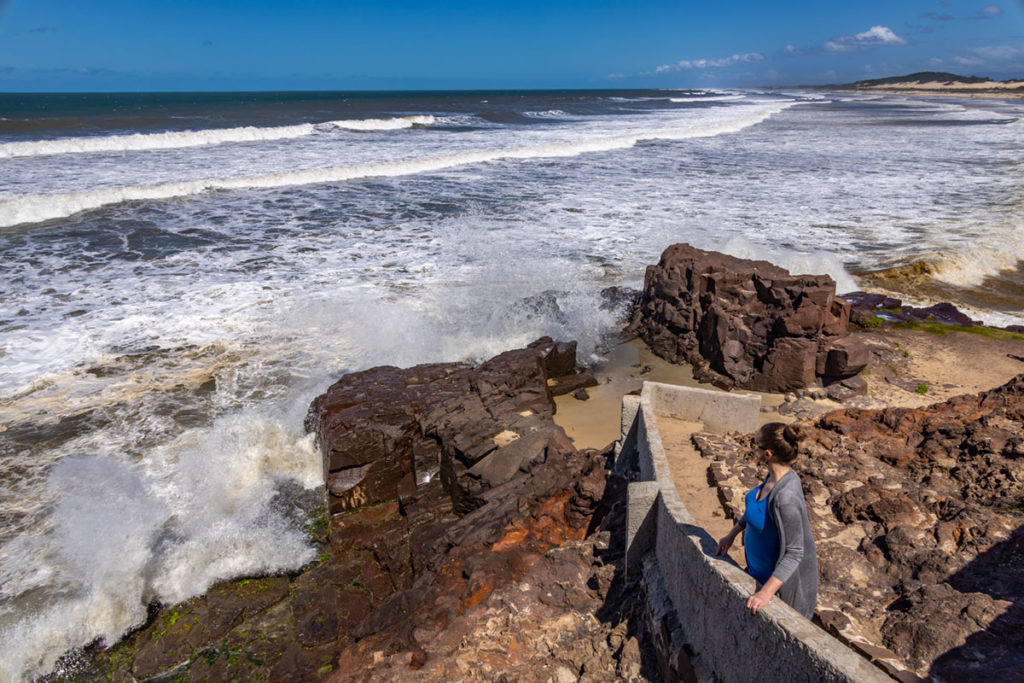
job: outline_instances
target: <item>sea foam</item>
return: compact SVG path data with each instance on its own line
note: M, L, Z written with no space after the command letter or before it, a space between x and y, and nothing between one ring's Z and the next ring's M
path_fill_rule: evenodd
M713 119L684 120L652 130L626 134L596 135L590 138L500 149L468 151L396 161L314 169L235 178L219 178L127 187L104 188L75 193L14 195L0 199L0 227L39 222L126 201L151 200L193 195L214 190L237 190L251 188L268 188L348 181L364 178L401 176L506 159L525 159L575 156L580 154L629 148L644 140L680 140L734 133L757 124L797 103L785 101L730 108L727 116Z
M676 103L707 102L712 101L733 101L745 99L746 95L707 95L709 96L685 97L677 97L669 98L671 102Z
M219 129L191 130L104 136L86 136L37 141L0 143L0 159L8 158L53 155L175 149L234 143L264 142L305 137L326 129L340 129L352 131L386 131L433 125L436 119L429 115L412 116L374 119L329 121L319 124L307 123L288 126L264 127L249 126Z
M3 561L5 568L20 565L26 572L5 577L5 587L38 602L32 609L16 603L5 605L0 615L7 624L0 639L0 681L29 679L52 670L60 653L100 638L108 645L145 620L149 602L177 603L207 590L214 582L232 577L299 568L315 556L302 531L273 505L276 480L287 479L309 488L323 482L311 435L296 434L294 425L301 424L301 416L292 411L226 416L205 433L187 432L142 463L130 463L111 455L67 457L51 470L49 488L61 492L50 520L50 533L20 537L3 549L5 555L16 553L35 559L31 564Z
M265 127L238 127L234 128L179 131L157 133L87 137L78 137L26 142L16 142L0 143L0 158L87 153L172 149L213 145L226 143L261 142L301 137L313 134L316 130L314 124L299 124L291 126Z
M346 130L355 131L376 131L397 130L409 128L416 126L430 126L435 124L436 120L433 115L415 115L403 117L380 118L328 121L327 125Z

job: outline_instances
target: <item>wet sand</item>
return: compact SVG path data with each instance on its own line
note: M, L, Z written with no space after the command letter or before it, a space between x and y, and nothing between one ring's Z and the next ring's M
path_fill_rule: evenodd
M555 423L563 427L578 448L602 448L619 439L622 396L641 389L644 380L720 391L712 385L698 383L692 376L692 368L687 364L675 365L656 356L639 340L635 339L615 346L603 361L592 370L600 385L586 389L590 398L583 402L570 395L556 397ZM782 395L748 392L761 396L763 406L779 406L783 401Z

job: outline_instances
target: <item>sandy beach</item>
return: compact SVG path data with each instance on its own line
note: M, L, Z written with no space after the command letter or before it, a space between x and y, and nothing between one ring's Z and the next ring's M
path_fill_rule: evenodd
M849 91L894 94L917 95L921 94L978 98L1019 99L1024 98L1024 80L999 81L965 78L952 74L921 73L910 75L903 80L893 79L882 79L875 81L863 81L838 87L839 90Z
M963 88L944 88L914 87L901 86L893 87L854 88L849 90L854 92L905 95L919 95L981 99L1024 99L1024 91L1019 90L983 90Z

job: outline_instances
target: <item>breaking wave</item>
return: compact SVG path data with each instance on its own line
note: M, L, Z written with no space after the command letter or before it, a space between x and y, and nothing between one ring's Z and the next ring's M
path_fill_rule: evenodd
M523 159L576 156L580 154L629 148L645 140L678 140L734 133L757 124L795 104L787 101L734 109L737 115L711 121L704 120L680 122L674 126L653 130L565 142L501 149L472 151L414 159L295 171L246 177L205 179L139 186L105 188L67 194L34 194L14 195L0 200L0 227L43 221L126 201L163 199L200 194L207 191L281 187L346 181L374 177L392 177L440 170L458 166L508 159Z
M302 529L273 506L277 482L290 481L309 489L322 483L320 465L311 436L296 434L294 415L234 415L221 418L209 433L189 435L147 464L131 464L98 455L65 458L50 471L50 490L61 491L46 535L23 535L0 550L0 566L5 568L0 599L32 595L38 604L29 609L8 603L0 612L6 623L0 641L0 681L31 679L52 669L61 653L99 638L111 646L129 629L144 623L150 602L173 604L202 593L219 580L274 571L295 570L312 560L315 554ZM29 567L17 567L11 555L35 558Z
M233 143L263 142L304 137L325 129L333 128L354 131L382 131L434 125L435 117L428 115L373 119L328 121L320 124L307 123L287 126L267 127L255 127L251 126L220 129L192 130L89 137L76 137L37 141L0 143L0 159L7 158L69 154L174 149Z
M936 281L956 287L971 288L979 287L989 278L998 277L1004 273L1017 271L1024 262L1024 244L1011 244L1001 248L978 248L966 251L926 255L908 263L864 274L863 278L878 285L896 288L918 286L929 281Z
M435 124L435 117L430 115L415 115L403 117L342 120L328 122L327 125L346 130L355 131L379 131L405 129L417 126L430 126Z
M98 137L79 137L27 142L0 143L0 158L105 152L171 149L243 142L260 142L302 137L315 133L315 124L299 124L297 125L261 128L248 126L235 128L181 131L158 133L104 136Z
M746 95L710 95L708 96L684 97L677 97L669 98L671 102L676 103L705 102L712 101L732 101L744 99Z

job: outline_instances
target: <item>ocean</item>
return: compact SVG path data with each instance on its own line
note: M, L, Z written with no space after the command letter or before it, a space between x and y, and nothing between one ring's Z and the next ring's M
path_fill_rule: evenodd
M0 95L0 680L26 679L52 670L61 654L99 639L111 644L146 618L148 603L181 601L226 578L296 570L314 557L288 495L323 484L320 459L302 425L309 401L343 373L377 365L482 359L545 335L580 341L581 361L596 362L621 313L601 306L604 287L641 287L645 268L675 241L774 262L796 272L831 274L840 290L886 290L917 304L951 301L991 325L1024 324L1024 102L816 92L679 90L673 91L106 94Z

